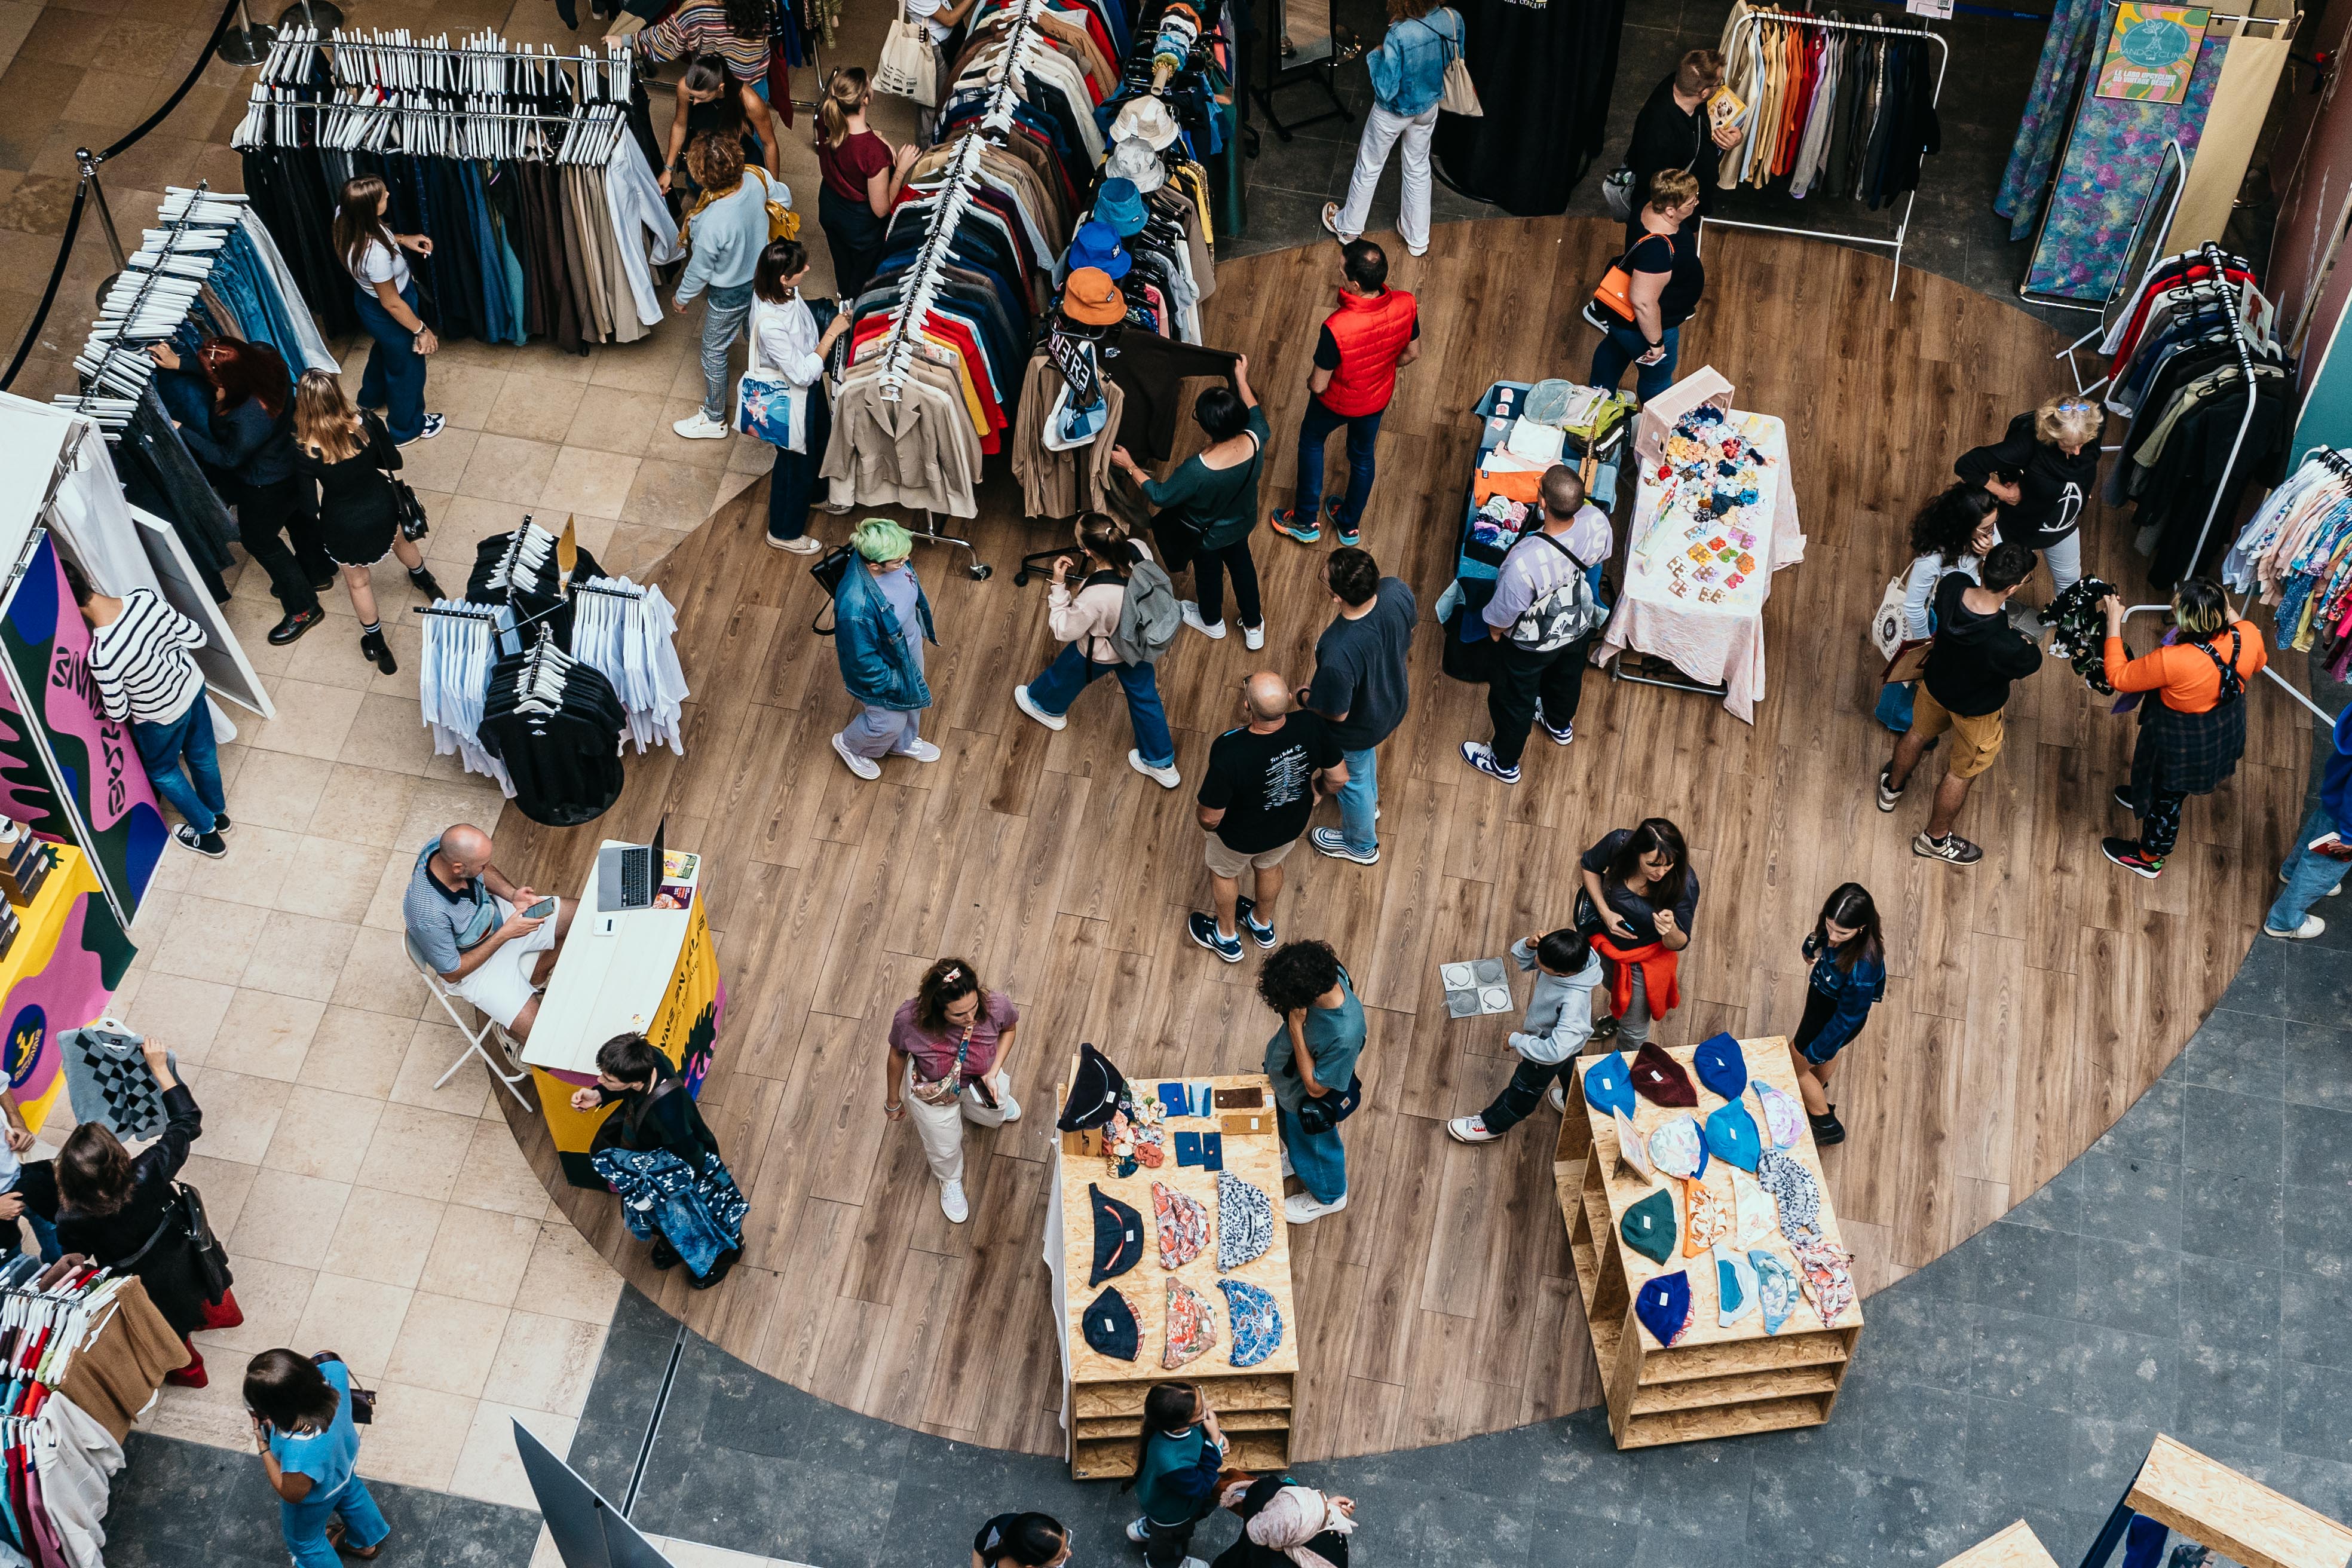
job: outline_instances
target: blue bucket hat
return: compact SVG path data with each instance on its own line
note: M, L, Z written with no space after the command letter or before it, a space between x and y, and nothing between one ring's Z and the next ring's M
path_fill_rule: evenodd
M1282 1342L1283 1324L1277 1304L1269 1291L1245 1281L1223 1279L1216 1283L1226 1298L1232 1331L1231 1364L1237 1368L1252 1367L1270 1358Z
M1139 1358L1139 1329L1129 1305L1117 1288L1107 1288L1085 1311L1082 1327L1085 1340L1091 1348L1107 1357L1131 1362Z
M1700 1083L1709 1090L1727 1100L1737 1100L1744 1091L1748 1079L1747 1068L1737 1040L1729 1033L1717 1033L1696 1047L1693 1066Z
M1099 221L1091 221L1077 227L1068 255L1068 265L1072 271L1087 268L1096 268L1114 281L1124 277L1131 269L1132 260L1119 243L1119 234L1109 223Z
M1120 237L1128 237L1139 233L1146 225L1147 216L1139 190L1129 179L1113 177L1104 181L1097 193L1093 213L1094 218L1112 227Z
M1741 1100L1734 1099L1709 1114L1704 1127L1708 1152L1727 1163L1751 1173L1756 1171L1762 1152L1759 1135L1754 1121Z
M1718 1324L1729 1327L1757 1309L1759 1289L1758 1275L1750 1260L1736 1249L1718 1246L1713 1251L1718 1288Z
M1661 1346L1672 1346L1687 1330L1691 1314L1691 1290L1685 1271L1678 1271L1655 1277L1642 1285L1634 1302L1637 1317Z
M1595 1110L1604 1113L1624 1112L1630 1115L1635 1110L1636 1101L1622 1055L1609 1052L1601 1057L1585 1072L1583 1083L1587 1101Z

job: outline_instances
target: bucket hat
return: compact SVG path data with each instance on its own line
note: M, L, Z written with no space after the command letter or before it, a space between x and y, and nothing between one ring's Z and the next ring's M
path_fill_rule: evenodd
M1165 104L1158 97L1141 96L1130 100L1121 108L1113 123L1113 140L1138 139L1154 150L1164 149L1174 142L1179 134L1179 127Z
M1133 236L1144 227L1147 216L1139 192L1131 181L1115 177L1106 179L1097 193L1093 216L1095 220L1108 226L1122 238Z
M1139 1355L1139 1330L1131 1309L1118 1289L1108 1287L1085 1311L1082 1327L1087 1343L1099 1353L1118 1360L1135 1361Z
M1109 280L1116 282L1129 272L1132 265L1131 259L1119 242L1119 234L1110 223L1097 220L1080 225L1076 232L1068 254L1068 262L1073 270L1089 268L1100 270Z
M1061 306L1061 313L1071 321L1097 327L1113 325L1124 319L1127 310L1124 297L1107 273L1095 267L1080 267L1071 272Z
M1105 171L1107 177L1128 180L1142 195L1148 195L1162 187L1167 181L1167 172L1156 152L1147 142L1132 138L1117 142L1107 162Z

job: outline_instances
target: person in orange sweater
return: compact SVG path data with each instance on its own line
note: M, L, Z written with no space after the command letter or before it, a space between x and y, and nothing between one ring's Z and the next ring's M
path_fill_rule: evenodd
M2128 658L2121 636L2126 607L2116 595L2100 601L2107 621L2104 672L2116 691L2144 693L2128 785L2116 788L2113 797L2139 819L2138 838L2105 837L2101 847L2108 860L2146 879L2159 876L2178 837L2182 805L2189 795L2210 794L2232 774L2245 747L2245 684L2267 664L2267 650L2257 626L2237 616L2218 583L2192 577L2179 584L2170 609L2178 638L2137 658Z

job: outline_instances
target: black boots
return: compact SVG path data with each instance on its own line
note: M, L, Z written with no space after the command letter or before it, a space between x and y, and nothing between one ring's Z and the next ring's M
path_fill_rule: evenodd
M441 587L428 568L422 565L408 572L408 576L413 585L430 601L437 601L445 596Z
M288 613L267 635L267 641L273 646L285 646L298 639L323 619L324 611L314 606L305 610Z
M1846 1131L1832 1107L1827 1114L1808 1116L1817 1146L1825 1147L1842 1142L1846 1138Z
M396 673L398 667L380 627L363 633L360 644L363 657L373 662L382 673L388 675Z

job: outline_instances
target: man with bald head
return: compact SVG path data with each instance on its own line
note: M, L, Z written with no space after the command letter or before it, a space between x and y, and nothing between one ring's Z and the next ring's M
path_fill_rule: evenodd
M1326 720L1294 704L1291 683L1272 671L1260 671L1240 684L1243 726L1228 731L1214 742L1196 799L1215 900L1214 914L1196 911L1188 916L1192 939L1229 963L1241 960L1243 930L1263 949L1276 947L1275 907L1283 885L1282 862L1306 830L1317 803L1348 782L1341 747ZM1252 895L1241 896L1239 880L1245 872L1253 877Z
M532 888L516 886L493 866L491 836L475 826L452 825L419 854L404 901L404 921L411 945L457 994L497 1021L518 1041L527 1038L540 1006L539 992L546 983L574 913L574 900L543 900ZM555 908L535 916L530 911L543 900Z

